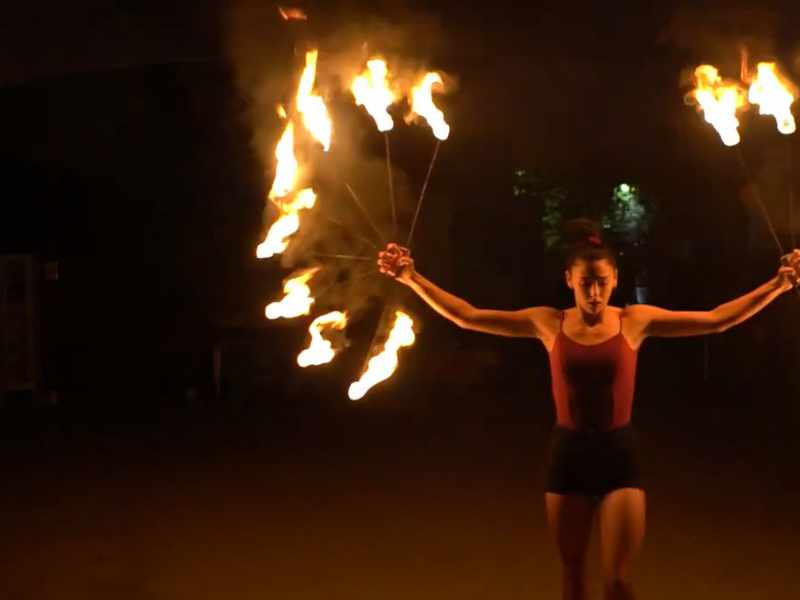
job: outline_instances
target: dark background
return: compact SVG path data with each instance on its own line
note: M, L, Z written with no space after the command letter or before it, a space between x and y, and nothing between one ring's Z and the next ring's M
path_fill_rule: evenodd
M309 39L332 40L338 30L380 23L397 47L457 76L459 90L442 100L454 131L441 150L416 239L417 266L424 274L479 306L568 305L557 258L543 251L540 204L512 194L515 169L528 169L569 190L573 210L599 217L615 184L631 181L659 205L644 257L652 303L671 308L706 309L754 287L773 275L778 256L734 154L683 100L682 74L701 61L719 65L730 77L738 74L738 45L747 44L754 60L776 57L797 82L799 10L792 3L666 2L653 7L543 3L528 8L501 1L470 9L458 3L308 3L309 23L282 23L269 5L209 2L143 3L117 2L9 8L0 34L0 161L4 199L0 230L0 253L28 253L59 264L59 281L41 281L42 382L58 394L55 406L24 397L8 398L1 412L4 492L1 502L0 593L12 598L244 598L477 597L557 597L558 567L542 521L541 478L548 430L553 419L545 352L535 343L461 332L412 299L405 300L422 326L415 347L403 353L398 374L357 404L346 399L346 388L361 366L382 302L377 297L350 330L351 347L327 368L307 371L294 366L308 322L267 322L262 311L288 272L275 261L256 261L264 193L271 175L253 146L252 103L238 82L232 12L252 10L265 65L295 71L294 48ZM798 527L798 298L788 293L758 316L729 332L709 338L647 341L640 354L635 416L649 473L649 532L637 578L644 598L793 598L800 587L792 577ZM790 245L785 145L798 147L752 113L744 118L742 147L784 245ZM398 127L392 139L396 167L417 190L428 164L433 140L422 130ZM215 346L222 354L222 394L213 394L211 358ZM619 303L629 302L632 273L623 269ZM383 159L378 135L364 141L364 152ZM400 220L407 228L413 207L405 203ZM385 198L367 198L376 211L385 210Z

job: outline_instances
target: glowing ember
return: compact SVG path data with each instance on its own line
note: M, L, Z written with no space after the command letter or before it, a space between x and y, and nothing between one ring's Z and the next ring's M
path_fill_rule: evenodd
M297 8L285 8L277 6L279 13L283 19L287 21L292 20L307 20L307 16L301 9Z
M417 114L425 119L431 127L436 138L440 140L446 140L450 132L450 126L445 122L443 112L434 105L432 97L432 86L435 84L444 85L441 76L435 72L430 72L425 75L421 82L412 88L411 93L411 109L413 114Z
M316 200L316 195L310 187L299 191L290 202L280 201L275 204L280 208L281 214L277 220L270 228L264 241L258 245L256 252L257 257L263 259L282 253L288 246L290 237L298 231L300 224L299 213L300 209L310 209L314 207Z
M310 289L307 283L320 268L312 268L304 271L298 275L286 281L283 288L285 295L281 301L271 303L266 307L265 312L267 318L272 320L280 318L285 318L289 319L309 314L312 305L314 301L310 294Z
M301 77L296 99L298 113L302 115L304 125L316 140L322 144L324 150L328 151L331 143L332 125L327 109L322 98L312 93L316 74L318 51L314 50L306 53L306 66Z
M290 121L287 125L276 147L275 154L277 161L276 172L272 187L269 196L270 199L283 197L289 194L295 188L298 171L298 163L294 154L294 138L293 125Z
M300 367L304 368L312 365L316 366L328 363L333 360L336 353L330 342L322 337L321 333L324 328L330 328L341 330L345 328L347 324L347 315L345 312L335 311L319 317L314 320L309 328L309 332L311 335L311 342L308 348L303 350L297 357L297 361Z
M775 63L760 62L757 66L757 75L750 85L748 98L751 103L759 105L759 114L775 116L779 132L786 135L794 133L796 129L795 120L791 111L791 106L795 99L795 90L793 85L780 76L777 72Z
M736 111L745 104L744 92L741 87L734 83L725 83L719 75L718 70L710 65L701 65L695 69L696 88L691 92L703 111L705 120L715 128L725 145L733 146L739 143L740 137L738 130L739 122L736 116Z
M356 105L365 107L367 111L374 119L379 131L384 132L393 129L393 120L387 109L396 99L388 84L388 69L385 61L378 59L373 59L367 62L367 69L352 82L351 91L355 97Z
M413 327L413 320L406 314L401 311L395 311L396 319L388 339L385 344L383 351L369 360L367 369L358 381L351 384L348 391L348 395L351 400L359 400L375 385L389 378L394 372L398 365L398 352L401 347L408 347L414 344L415 338Z

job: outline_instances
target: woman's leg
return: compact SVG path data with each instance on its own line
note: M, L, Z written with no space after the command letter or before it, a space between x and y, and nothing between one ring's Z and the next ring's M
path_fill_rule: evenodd
M634 595L630 580L633 561L641 547L645 531L645 492L637 488L622 488L610 492L603 498L598 511L603 572L605 577L605 600L634 600Z
M588 497L577 495L564 495L547 492L544 497L548 523L556 542L562 564L562 600L585 600L585 561L595 510L595 503Z

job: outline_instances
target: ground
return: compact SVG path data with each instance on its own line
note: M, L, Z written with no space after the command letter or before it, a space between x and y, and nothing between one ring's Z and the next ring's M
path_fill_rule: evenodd
M0 596L13 600L169 600L179 598L256 600L456 598L558 598L558 563L545 527L541 481L548 424L528 413L439 415L366 410L362 408L312 416L259 413L186 421L175 415L158 425L38 425L6 435L2 447L3 496L0 500ZM701 443L694 429L668 431L647 419L640 426L648 472L648 532L635 579L641 599L796 599L800 586L792 576L796 557L800 491L794 482L796 460L769 433L730 429ZM591 562L593 597L599 597L596 539Z

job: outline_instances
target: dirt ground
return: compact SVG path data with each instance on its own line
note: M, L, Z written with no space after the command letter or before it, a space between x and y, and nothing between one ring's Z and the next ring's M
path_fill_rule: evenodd
M3 494L0 503L0 596L12 600L166 600L179 599L399 600L410 598L559 598L559 568L544 522L542 487L543 460L549 425L524 415L461 415L448 420L412 415L361 412L311 419L296 417L277 422L264 414L244 419L138 426L51 426L6 436L2 444ZM746 438L736 429L700 443L696 431L658 429L652 422L639 425L648 477L648 532L634 579L640 599L788 599L800 597L795 572L800 521L796 452L781 435ZM592 597L600 597L596 538L591 546Z

